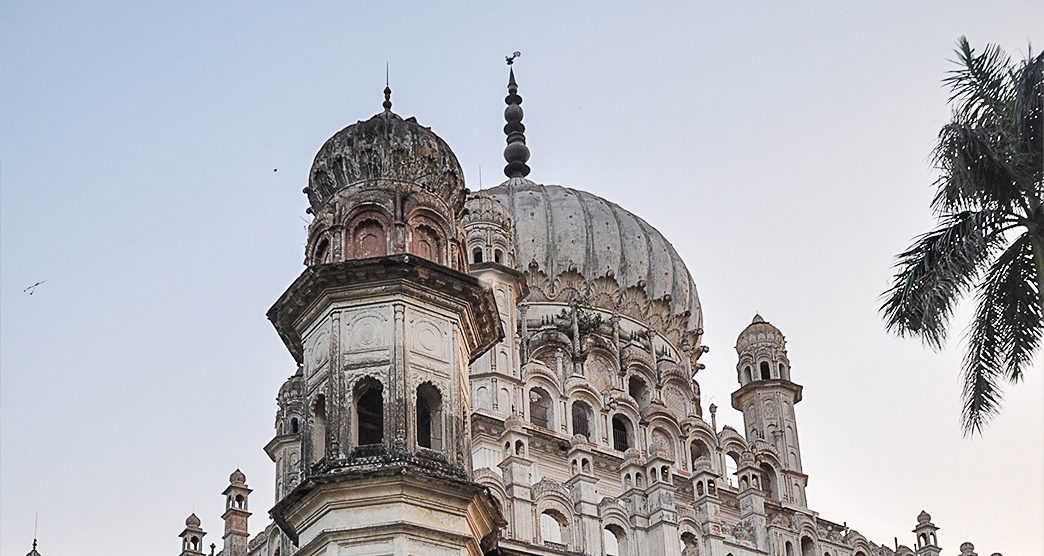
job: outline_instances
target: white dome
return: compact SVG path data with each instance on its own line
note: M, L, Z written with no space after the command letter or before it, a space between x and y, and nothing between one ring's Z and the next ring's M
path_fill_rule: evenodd
M661 299L669 294L671 311L675 316L689 311L688 329L693 330L702 327L702 314L695 284L684 263L674 248L656 229L640 218L616 204L589 193L555 185L543 185L521 178L513 178L485 192L503 204L513 215L515 227L516 259L521 270L535 262L551 279L572 269L590 281L611 274L622 287L643 286L649 299Z

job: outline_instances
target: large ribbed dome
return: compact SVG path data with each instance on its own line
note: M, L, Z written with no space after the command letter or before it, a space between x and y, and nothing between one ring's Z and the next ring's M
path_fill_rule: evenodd
M387 109L367 120L350 125L333 135L319 150L313 163L306 192L313 210L317 210L339 190L360 182L376 180L388 180L415 184L440 197L456 212L463 207L465 192L463 174L458 160L446 142L428 128L420 124L412 117L404 119Z
M515 225L516 260L521 268L533 262L552 277L573 269L590 280L612 274L622 287L643 285L649 297L659 299L669 294L671 311L675 314L690 313L689 328L694 329L701 327L702 317L696 287L683 261L670 243L651 225L618 205L592 194L556 185L537 184L523 178L513 178L496 187L486 191L511 211Z

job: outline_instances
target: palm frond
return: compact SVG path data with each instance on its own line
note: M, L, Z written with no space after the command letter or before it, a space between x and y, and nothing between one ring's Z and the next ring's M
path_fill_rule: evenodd
M1011 151L1007 132L1000 125L994 124L974 126L961 120L960 116L955 113L955 122L945 125L940 132L938 143L933 153L934 162L941 175L936 181L937 193L931 204L937 212L949 212L961 210L989 209L1015 211L1020 205L1024 194L1020 186L1022 179L1016 166L1017 157Z
M892 287L883 294L884 301L881 310L884 315L887 329L902 336L917 336L930 346L940 348L945 340L948 323L955 305L963 295L1002 241L1000 216L994 212L976 212L966 211L945 217L938 228L917 238L912 246L897 257L897 268Z
M1026 155L1022 162L1031 173L1030 184L1039 184L1044 178L1044 52L1034 56L1030 53L1024 63L1014 88L1014 103L1013 110L1015 119L1014 124L1020 149Z
M960 67L949 72L949 76L942 81L951 88L950 102L955 105L959 114L968 121L984 123L998 120L1009 109L1013 94L1013 84L1015 74L1009 58L998 45L987 45L981 54L977 54L965 37L961 37L955 50L958 59L953 61Z
M1025 234L1013 242L997 259L986 274L979 288L977 312L969 330L969 348L964 361L963 422L965 433L980 432L987 421L997 413L1002 397L1000 382L1003 378L1015 383L1021 379L1025 368L1030 365L1044 335L1044 322L1037 291L1037 273L1030 234Z

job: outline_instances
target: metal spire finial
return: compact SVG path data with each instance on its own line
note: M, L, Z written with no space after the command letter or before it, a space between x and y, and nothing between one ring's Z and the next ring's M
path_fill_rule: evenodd
M521 107L522 97L517 94L517 85L513 71L513 62L522 54L517 51L505 58L509 68L508 96L504 99L507 106L505 113L506 124L504 130L507 136L507 145L504 151L504 155L507 165L504 170L507 178L523 178L529 174L530 169L526 163L531 155L524 136L525 127L522 123L524 113Z
M390 112L392 107L391 96L392 91L390 87L389 72L389 65L386 61L386 86L383 91L385 99L382 105L386 112Z

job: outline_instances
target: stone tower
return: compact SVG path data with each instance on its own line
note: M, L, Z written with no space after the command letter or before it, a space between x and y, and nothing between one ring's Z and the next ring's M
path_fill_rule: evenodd
M252 491L247 487L245 474L241 470L237 469L230 475L229 484L223 492L226 502L226 508L222 517L224 521L224 533L223 537L224 545L222 552L223 556L246 556L249 537L248 524L248 519L251 514L248 510L248 501L249 495Z
M770 498L804 507L806 503L805 491L807 477L802 470L801 456L794 405L801 400L802 387L791 381L790 363L787 355L785 338L779 329L756 314L751 323L739 335L736 346L738 356L737 377L741 387L732 394L732 406L743 413L746 438L756 456L758 468L762 471L761 485Z
M931 521L931 515L922 509L917 518L917 525L913 531L917 537L916 546L916 552L917 556L939 556L941 552L938 542L936 533L938 529Z
M385 89L384 111L335 133L317 153L306 190L314 219L308 230L306 269L269 311L269 318L301 368L301 482L286 491L270 513L278 525L298 547L300 556L363 554L479 554L494 541L503 519L487 491L472 481L471 410L468 365L503 338L493 294L469 274L461 219L466 195L460 163L444 141L413 118L404 119L391 111L390 89Z
M206 534L201 527L201 521L193 512L185 521L185 528L180 535L182 542L182 549L181 556L202 556L204 552L203 538Z

